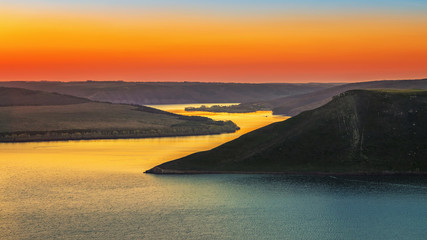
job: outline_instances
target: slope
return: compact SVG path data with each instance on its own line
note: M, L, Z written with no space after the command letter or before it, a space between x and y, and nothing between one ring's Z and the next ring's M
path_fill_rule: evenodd
M34 91L25 89L17 88L12 88L0 87L0 106L29 106L52 105L63 105L83 103L90 102L90 100L82 98L54 93L45 92L41 91Z
M165 163L147 171L149 173L231 173L241 172L262 173L324 173L328 174L339 173L427 173L427 115L427 91L398 90L353 90L339 95L327 104L314 110L304 112L295 117L285 121L273 124L249 133L209 151L196 153L177 160Z
M290 116L294 116L303 111L310 110L321 106L330 101L332 97L343 92L354 89L427 89L427 79L423 79L419 80L391 80L377 81L354 83L337 86L309 93L280 98L268 101L262 102L261 105L272 109L274 114L281 114Z
M46 141L61 140L100 139L155 137L193 135L216 134L235 131L239 128L231 121L215 121L211 119L202 117L191 117L174 114L149 107L132 105L95 102L88 100L64 95L13 88L0 88L2 94L0 110L0 142Z

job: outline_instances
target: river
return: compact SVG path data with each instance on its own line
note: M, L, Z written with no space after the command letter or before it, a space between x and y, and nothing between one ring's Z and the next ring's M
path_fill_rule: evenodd
M52 142L0 144L0 239L424 239L427 234L427 182L424 178L382 179L358 179L348 178L266 175L203 175L159 176L143 174L145 170L161 163L181 157L197 151L207 150L237 137L249 131L286 118L279 116L272 116L270 112L262 112L243 114L201 113L186 113L201 115L220 120L232 119L242 129L236 133L207 136L141 139ZM183 108L188 105L164 105L156 107L178 113L184 113Z

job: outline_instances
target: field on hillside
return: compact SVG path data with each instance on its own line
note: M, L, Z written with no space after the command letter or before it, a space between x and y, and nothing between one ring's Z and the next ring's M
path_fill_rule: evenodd
M207 118L182 116L171 114L153 109L129 105L90 102L88 103L54 106L18 106L0 107L0 141L6 142L23 141L52 140L86 139L101 138L127 138L173 136L191 135L214 134L225 132L233 132L239 128L232 122L214 121Z

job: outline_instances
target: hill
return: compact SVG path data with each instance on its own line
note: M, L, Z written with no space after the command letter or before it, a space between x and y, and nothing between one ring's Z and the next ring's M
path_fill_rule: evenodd
M202 117L191 117L179 115L144 106L104 103L64 95L13 88L1 88L0 127L0 142L48 141L57 140L104 139L153 137L194 135L216 134L235 131L239 128L231 121L215 121L211 119Z
M81 98L54 93L50 93L41 91L34 91L25 89L0 87L0 106L30 106L53 105L61 105L76 104L90 102L88 99Z
M116 81L100 82L96 81L76 82L23 82L17 81L15 82L0 82L0 86L9 87L25 88L26 89L60 93L89 99L97 101L143 105L162 104L206 103L233 103L262 101L287 96L315 91L336 85L338 84L317 84L313 83L305 84L259 84L237 83L208 83L186 82L130 82Z
M325 105L319 108L304 112L288 120L267 126L244 135L239 138L208 151L196 153L177 160L165 163L147 171L149 173L236 173L240 172L263 173L320 173L324 174L375 173L427 173L427 91L398 90L353 90L341 94Z
M332 97L343 92L355 89L423 89L427 90L427 79L422 79L420 80L391 80L377 81L354 83L342 85L320 90L310 93L302 94L280 98L268 101L262 102L262 105L272 109L274 114L281 114L283 115L294 116L304 111L314 109L323 105L330 101Z
M263 110L272 110L274 114L281 115L294 116L303 111L310 110L322 106L331 100L333 96L346 91L354 89L427 89L427 79L423 79L421 80L389 80L364 82L345 84L315 91L309 93L297 94L264 101L251 102L241 103L237 105L229 106L217 106L203 109L201 108L188 109L188 111L228 112L232 113L235 112L253 112Z

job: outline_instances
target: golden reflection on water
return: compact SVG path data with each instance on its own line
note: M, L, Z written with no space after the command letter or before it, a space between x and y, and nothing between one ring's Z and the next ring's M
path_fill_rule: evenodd
M161 109L181 114L205 116L218 120L232 120L242 129L235 133L227 134L204 136L174 137L137 139L103 140L52 142L16 143L0 144L0 169L3 177L7 176L9 171L19 171L23 169L48 169L56 171L97 171L120 172L142 172L161 163L179 158L198 151L208 150L221 144L236 138L243 134L258 128L288 118L281 116L274 116L268 111L252 113L240 114L196 112L185 112L184 107L188 105L167 105L155 106Z
M102 226L103 214L110 211L127 212L131 209L150 213L159 209L170 197L170 193L181 196L177 193L188 191L185 185L173 186L173 181L163 182L153 176L141 174L142 172L159 164L199 151L210 149L252 130L274 122L286 119L286 117L272 116L270 112L261 112L245 114L218 114L195 112L187 113L183 111L184 106L172 106L159 106L164 110L193 115L207 116L219 120L232 120L242 129L237 132L230 134L199 136L134 139L21 143L0 143L0 239L45 239L53 234L66 235L77 228L81 231L98 227L100 220ZM118 223L107 221L106 225ZM119 227L126 228L127 223ZM88 215L93 220L88 220Z

